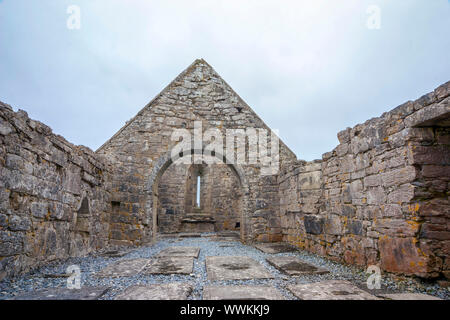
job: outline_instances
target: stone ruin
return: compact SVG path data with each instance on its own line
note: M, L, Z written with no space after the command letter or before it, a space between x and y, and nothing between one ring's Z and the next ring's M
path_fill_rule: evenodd
M279 169L277 174L262 176L260 164L180 164L172 161L171 152L175 144L170 138L175 129L194 130L194 121L200 121L204 129L213 127L219 130L254 128L270 130L256 114L204 60L196 60L109 140L95 152L84 146L75 146L56 134L46 125L29 118L24 110L15 111L9 106L0 102L0 279L17 275L56 259L80 256L119 246L136 246L153 243L157 234L188 232L214 232L239 231L242 242L285 242L340 262L362 266L379 265L383 271L426 278L450 278L450 214L449 197L450 175L450 81L415 101L410 101L378 117L338 133L339 145L320 160L302 161L281 141L279 147Z

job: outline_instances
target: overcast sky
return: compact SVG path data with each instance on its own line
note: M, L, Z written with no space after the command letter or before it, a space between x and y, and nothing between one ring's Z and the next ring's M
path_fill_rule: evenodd
M450 4L448 0L304 0L287 1L241 0L163 1L139 0L0 0L0 100L14 107L26 110L30 117L43 122L73 143L85 145L95 150L107 140L196 58L204 58L260 116L271 128L278 129L281 137L300 159L313 160L337 146L337 132L383 113L408 100L414 100L450 79ZM69 5L78 5L81 11L81 26L80 30L67 28ZM379 30L367 28L369 18L372 27L377 26L376 13L371 5L381 10Z

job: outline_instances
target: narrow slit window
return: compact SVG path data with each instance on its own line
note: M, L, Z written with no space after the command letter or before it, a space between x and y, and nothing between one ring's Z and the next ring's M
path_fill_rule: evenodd
M197 206L199 209L201 204L200 202L201 186L201 177L199 174L197 177L197 183L196 198Z

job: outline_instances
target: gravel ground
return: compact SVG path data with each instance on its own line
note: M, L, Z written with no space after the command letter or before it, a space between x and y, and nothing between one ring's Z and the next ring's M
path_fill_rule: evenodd
M81 258L71 258L63 262L49 264L19 278L0 281L0 300L10 298L28 292L53 287L65 287L67 278L45 278L45 274L64 274L69 265L79 265L82 275L81 280L83 286L110 286L111 288L101 299L112 299L130 285L176 282L191 282L195 288L189 298L195 300L202 299L202 287L209 284L220 285L268 285L278 288L287 299L296 299L286 288L286 284L299 283L309 283L333 279L348 280L363 289L375 294L380 293L411 292L424 293L450 300L450 291L435 284L429 284L411 279L402 280L395 280L390 276L382 275L382 286L380 290L368 290L365 284L368 276L364 270L334 262L320 256L303 251L275 254L287 256L296 256L316 266L322 267L330 271L330 274L318 275L308 275L297 277L290 277L283 274L266 262L265 258L274 255L264 253L257 249L236 241L218 241L208 237L199 238L169 238L161 239L152 246L138 248L121 257L115 258L93 255ZM93 274L99 271L112 262L119 260L139 258L149 258L164 249L171 246L191 246L201 248L199 258L194 260L194 275L137 275L132 277L110 278L97 278ZM274 275L274 279L220 281L208 281L206 275L205 256L241 256L243 255L252 258L261 263Z

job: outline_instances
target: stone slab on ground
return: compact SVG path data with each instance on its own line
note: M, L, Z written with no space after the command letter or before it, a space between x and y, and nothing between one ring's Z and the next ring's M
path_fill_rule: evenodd
M230 286L208 286L204 287L203 292L203 300L285 300L285 298L276 288L269 286L249 286L234 285Z
M288 275L293 276L298 276L308 274L325 274L330 272L323 268L312 265L296 257L288 256L275 256L273 257L266 258L267 262L282 272Z
M143 271L143 274L190 274L193 272L194 258L192 257L169 257L163 256L165 257L156 257L151 259L149 263Z
M122 293L115 297L115 300L186 300L193 290L192 285L188 283L174 282L172 283L159 284L145 285L137 285L131 286L124 290Z
M279 242L277 243L259 243L254 245L254 247L265 253L272 254L282 253L289 252L295 252L298 250L297 249L290 245L286 243Z
M200 252L200 248L196 247L192 247L174 246L175 247L170 247L163 250L159 252L156 256L157 257L163 256L180 257L189 257L198 258L199 252Z
M211 238L212 240L217 241L240 241L240 233L233 231L221 231L223 232L218 232L213 236Z
M184 232L183 233L179 233L178 236L178 237L183 238L196 238L201 237L201 233L187 232L189 233Z
M257 279L269 279L274 278L272 274L267 271L265 267L255 260L245 256L211 256L206 258L206 265L208 280L234 280Z
M303 284L288 285L287 288L291 293L301 300L380 300L379 298L359 288L348 281L340 280L330 280L327 281Z
M81 289L57 288L51 288L30 292L13 298L12 300L97 300L107 292L111 288L106 286L100 287L81 287Z
M95 274L98 277L122 277L133 276L137 274L142 271L149 262L149 259L144 259L140 258L137 259L120 260L110 264L99 272Z
M385 299L392 300L443 300L437 297L425 294L417 293L395 293L393 294L379 294L378 296Z
M110 250L99 254L101 255L99 256L110 257L112 258L117 257L122 257L129 253L130 253L135 250Z

